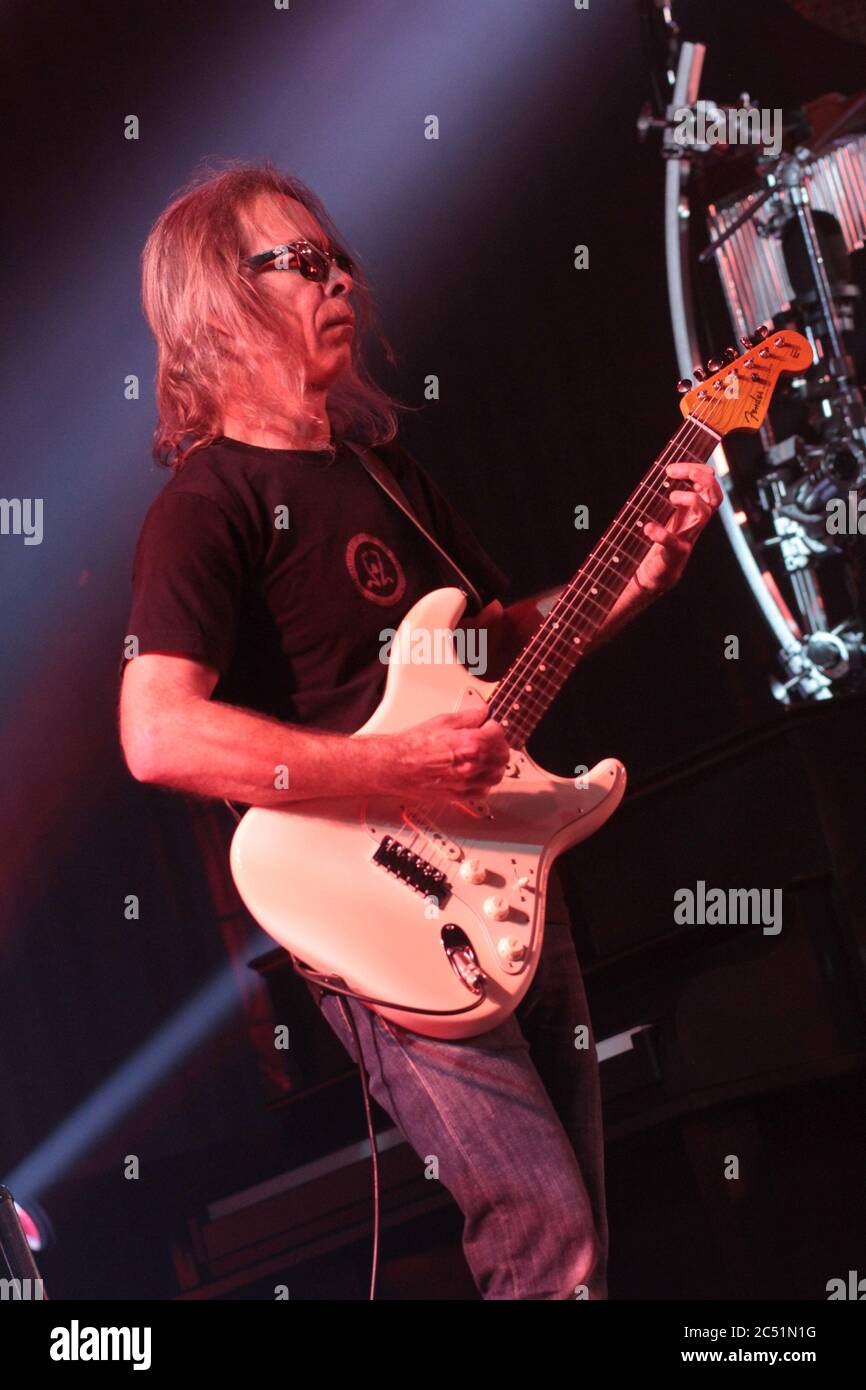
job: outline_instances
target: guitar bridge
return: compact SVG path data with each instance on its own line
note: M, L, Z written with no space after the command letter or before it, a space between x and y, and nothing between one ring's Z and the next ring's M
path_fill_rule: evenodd
M426 860L390 835L385 835L373 855L373 861L398 878L425 898L434 897L441 909L451 895L451 887L444 872L435 868Z

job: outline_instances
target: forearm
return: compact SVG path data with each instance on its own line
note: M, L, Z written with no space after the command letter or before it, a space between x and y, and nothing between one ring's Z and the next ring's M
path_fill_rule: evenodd
M497 652L500 663L512 661L533 634L561 596L564 585L535 594L516 602L503 610ZM612 637L649 605L654 595L639 587L633 579L626 587L592 642L593 649Z
M135 739L123 738L129 767L138 779L204 797L224 798L250 805L277 806L304 798L372 794L379 790L386 762L384 739L376 736L359 738L305 729L209 699L189 698L167 712L155 711Z
M593 649L609 640L650 605L659 596L643 588L633 578L626 586L604 623L592 642Z

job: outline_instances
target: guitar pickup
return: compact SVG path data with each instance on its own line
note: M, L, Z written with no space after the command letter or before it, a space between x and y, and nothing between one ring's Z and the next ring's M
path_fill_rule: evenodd
M401 844L390 835L385 835L373 855L373 862L381 866L421 895L435 898L441 908L452 894L450 884L444 872L435 868L427 861L408 847Z

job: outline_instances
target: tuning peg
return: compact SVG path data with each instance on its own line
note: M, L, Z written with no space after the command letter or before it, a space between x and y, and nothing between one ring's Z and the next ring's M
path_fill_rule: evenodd
M753 332L752 336L754 340L764 340L769 334L770 330L768 326L761 324Z
M693 366L693 376L696 382L703 382L706 378L706 373L700 365Z
M725 363L729 363L736 359L738 355L736 348L729 346L724 350L723 359Z
M741 335L738 340L739 342L745 350L749 350L753 346L752 339L746 335Z
M684 378L677 382L677 392L682 395L687 393L692 387L692 383L690 379Z
M707 363L707 369L712 375L721 370L723 364L721 359L717 358L710 358Z

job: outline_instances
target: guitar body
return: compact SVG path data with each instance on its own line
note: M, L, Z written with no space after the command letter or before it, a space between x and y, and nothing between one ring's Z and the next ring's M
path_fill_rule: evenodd
M436 716L480 703L489 704L514 751L507 773L483 805L444 799L422 807L385 797L303 800L280 809L251 809L239 824L230 849L233 875L244 902L266 931L303 965L336 978L388 1021L433 1038L458 1039L482 1034L508 1018L531 984L542 949L547 885L551 866L560 852L591 834L610 817L625 793L625 769L616 759L605 759L576 781L546 773L523 751L528 735L594 639L652 545L644 527L648 518L667 525L674 512L667 466L672 461L709 462L721 439L735 430L759 430L780 376L809 369L814 348L801 334L762 327L739 357L732 347L692 385L683 381L679 408L685 420L498 684L481 681L459 663L453 645L429 640L452 634L465 609L465 594L455 587L431 591L409 611L395 636L382 703L355 737L396 733ZM435 659L413 660L427 645Z
M578 779L551 776L520 749L514 751L506 776L484 802L428 801L423 807L386 797L303 800L278 809L251 808L232 837L231 869L241 897L261 926L301 963L338 978L392 1023L433 1038L458 1039L482 1034L504 1021L524 996L535 974L543 942L546 891L550 869L558 853L592 834L616 809L625 791L625 769L616 759L605 759ZM429 634L450 634L456 628L467 602L461 590L446 588L430 592L408 612L394 640L384 695L377 710L355 737L396 733L438 715L489 701L497 685L480 680L459 663L449 640L434 661L399 660L399 653L418 653Z

